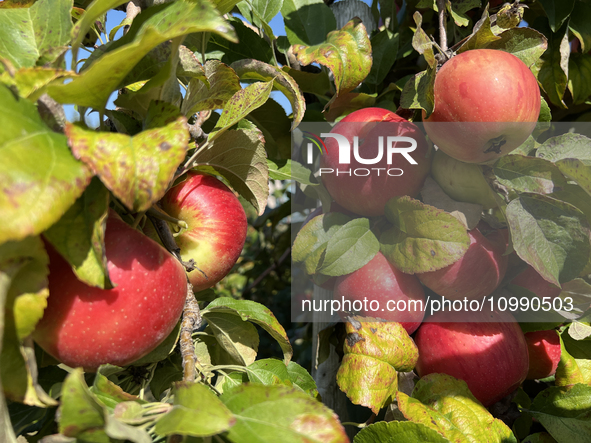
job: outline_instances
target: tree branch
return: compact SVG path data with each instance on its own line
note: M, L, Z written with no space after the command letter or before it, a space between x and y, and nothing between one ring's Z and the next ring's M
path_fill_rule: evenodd
M190 282L187 282L187 296L181 324L180 341L180 347L182 359L183 371L183 380L193 382L196 378L196 368L197 358L195 350L195 346L192 337L193 331L201 327L202 319L198 303L193 293L193 288Z
M439 45L443 52L447 52L448 48L447 43L446 20L446 11L445 0L437 0L438 15L439 23L439 37L440 41Z

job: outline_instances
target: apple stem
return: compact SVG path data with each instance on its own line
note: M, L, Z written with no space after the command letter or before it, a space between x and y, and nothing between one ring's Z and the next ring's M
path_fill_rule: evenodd
M196 367L197 359L194 342L192 336L194 330L198 329L201 325L202 319L198 303L194 296L192 284L187 280L187 295L182 317L180 339L180 347L182 359L183 373L183 380L191 382L195 381L196 377Z
M159 219L172 223L184 229L188 229L188 226L186 222L182 220L173 217L161 210L155 207L148 208L147 214Z
M447 52L448 48L447 44L446 21L446 13L445 0L437 0L438 15L439 23L439 32L440 46L443 52Z

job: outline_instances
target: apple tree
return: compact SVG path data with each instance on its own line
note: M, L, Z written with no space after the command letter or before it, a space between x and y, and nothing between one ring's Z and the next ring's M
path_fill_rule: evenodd
M471 0L241 0L5 0L0 3L0 376L0 442L199 442L554 441L585 442L591 434L591 328L587 310L591 302L591 132L586 124L591 116L591 8L586 0L545 0L508 4ZM468 324L448 333L454 319L420 324L423 317L379 323L345 312L341 323L293 316L292 304L342 295L355 299L360 288L367 290L367 275L397 283L376 285L372 291L399 297L400 287L413 287L408 299L423 299L447 291L460 298L475 287L474 301L492 293L519 300L549 299L556 317L516 322L510 312L483 312L499 321ZM400 182L378 179L368 195L355 181L323 179L304 163L302 135L307 123L321 122L336 130L383 119L397 122L421 140L420 172ZM440 124L466 124L461 133L488 156L462 156ZM490 122L526 122L528 130L492 132ZM484 295L478 279L486 273L493 282ZM497 82L509 62L520 67ZM450 71L464 59L474 60L467 69ZM315 289L294 290L310 280ZM577 309L561 309L569 298ZM330 167L329 154L319 160Z

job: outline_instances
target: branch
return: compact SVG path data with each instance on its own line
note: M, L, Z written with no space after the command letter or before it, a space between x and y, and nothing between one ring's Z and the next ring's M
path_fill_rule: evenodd
M195 350L195 346L192 337L193 331L201 327L202 319L198 303L193 293L193 288L190 282L187 282L187 295L186 302L184 307L181 325L180 340L180 347L182 359L183 373L183 380L193 382L196 378L196 368L197 358Z
M444 53L448 50L447 42L446 21L446 13L445 0L437 0L438 15L439 23L439 31L440 47Z

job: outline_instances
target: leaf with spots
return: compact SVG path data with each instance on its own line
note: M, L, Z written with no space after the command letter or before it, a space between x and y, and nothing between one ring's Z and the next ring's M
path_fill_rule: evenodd
M234 443L249 442L273 442L277 441L299 443L309 442L342 443L350 442L336 414L320 402L298 389L280 385L268 386L257 384L242 384L227 390L219 398L233 414L236 419L236 424L226 434L227 439Z
M67 125L66 132L70 145L75 156L85 162L101 180L106 187L128 208L134 212L145 211L163 197L179 165L185 157L189 135L186 120L183 116L164 127L147 130L131 137L124 134L91 131L72 124Z
M412 422L422 424L432 429L450 441L465 443L517 443L517 440L509 428L500 419L495 419L485 407L480 404L472 394L463 380L458 380L446 374L429 374L418 381L411 397L401 392L397 394L398 407L406 419Z
M76 75L74 72L54 68L36 67L19 68L12 76L6 71L0 75L0 82L10 86L15 86L18 91L20 96L25 97L34 102L42 95L48 85L57 80L71 78Z
M105 224L109 206L109 192L96 176L82 195L68 210L61 219L44 233L45 237L61 255L71 264L72 268L78 279L89 285L105 289L110 289L114 287L109 278L104 244Z
M273 87L273 80L266 82L257 82L245 88L238 91L228 100L223 109L222 113L213 130L209 135L208 140L211 141L216 139L229 128L237 123L244 118L251 112L262 106L268 99Z
M405 273L417 273L437 270L454 263L464 255L470 244L470 240L464 225L452 215L406 196L393 198L387 203L385 211L387 218L394 226L383 232L380 237L381 251L392 264Z
M191 79L187 88L187 92L182 104L181 110L184 115L189 116L197 112L208 110L222 109L230 98L237 92L241 90L240 81L234 70L221 62L216 60L208 60L204 67L207 83L197 78Z
M82 193L89 182L92 174L90 170L74 158L68 147L66 137L50 130L41 119L34 104L25 99L16 97L7 87L0 85L0 119L2 123L2 130L0 134L0 226L0 244L9 240L19 240L27 236L41 233L57 221Z
M67 49L66 46L70 40L70 31L72 27L71 11L72 5L71 0L40 0L28 8L6 9L0 9L0 57L8 60L17 68L41 65L52 62Z
M514 248L519 257L534 268L545 280L558 286L562 283L572 280L578 276L588 262L591 249L589 223L582 212L571 204L538 194L523 193L507 205L506 215Z
M292 47L294 53L301 64L306 65L316 62L330 69L334 76L337 95L351 91L356 87L369 75L372 64L372 56L371 44L364 25L356 18L347 23L341 30L333 31L328 34L326 41L315 46L296 45Z
M344 356L336 376L337 384L353 403L368 407L376 414L385 406L391 402L398 388L397 371L407 372L413 369L418 359L418 350L416 346L400 323L396 322L380 322L374 319L359 317L352 317L345 325L347 335L344 345Z
M272 80L274 83L274 88L280 91L287 97L291 104L293 111L293 120L291 128L292 130L299 125L304 115L306 106L305 100L301 91L295 80L283 70L260 61L252 59L247 59L232 63L231 67L241 79L268 81Z
M270 310L261 304L248 300L238 300L228 297L220 297L211 302L201 313L205 317L210 313L225 313L240 317L243 321L249 321L258 325L264 329L279 343L284 355L284 360L287 365L291 359L293 352L289 339L284 329Z
M400 106L406 109L424 109L427 118L434 110L434 85L436 72L436 68L430 68L416 74L406 82L403 88L401 97Z
M439 443L449 443L449 441L435 431L420 423L415 423L408 421L393 421L389 422L381 421L363 428L354 438L354 443L414 443L418 442Z
M210 32L223 35L228 39L235 40L234 30L220 15L210 3L205 0L178 0L149 8L136 17L128 33L108 46L107 51L95 59L80 75L67 84L51 85L47 93L60 103L70 103L99 109L103 109L112 92L123 86L121 83L138 62L154 48L163 42L192 33L201 32Z
M261 134L258 130L237 129L226 131L211 144L210 148L200 152L196 159L196 170L222 175L238 193L253 205L259 215L262 215L265 209L269 193L268 182L268 168L264 146Z

